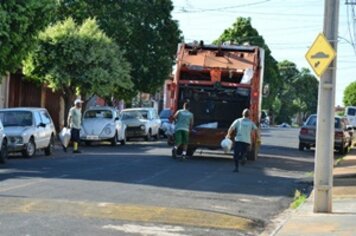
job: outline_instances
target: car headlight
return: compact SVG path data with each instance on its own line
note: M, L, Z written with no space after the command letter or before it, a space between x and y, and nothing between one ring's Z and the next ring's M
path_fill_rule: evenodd
M105 127L104 129L104 133L107 135L111 134L111 130L110 127Z
M145 130L145 126L143 125L140 126L141 130Z
M10 137L10 139L11 143L16 144L23 144L23 138L21 137Z

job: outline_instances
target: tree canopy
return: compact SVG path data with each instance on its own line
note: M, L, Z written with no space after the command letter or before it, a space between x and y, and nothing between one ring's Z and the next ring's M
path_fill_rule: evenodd
M119 47L98 27L96 20L92 19L85 20L82 25L78 25L70 18L51 26L39 34L39 38L37 46L25 61L23 69L25 75L32 79L40 82L46 84L55 91L59 91L63 93L66 99L70 99L77 93L85 96L89 96L95 94L105 97L113 95L118 92L118 89L130 89L133 85L130 79L130 66Z
M82 22L89 17L95 17L101 29L119 45L125 51L124 55L132 66L131 75L135 90L149 93L153 93L162 86L164 81L168 78L173 66L177 45L181 39L177 22L172 19L171 14L173 7L172 2L168 0L130 1L118 1L106 0L98 1L84 0L80 1L64 0L59 0L60 4L57 15L59 18L72 17L78 22Z
M345 106L356 106L356 82L352 82L345 88L344 93L343 102Z
M1 2L0 7L0 76L8 72L13 72L21 68L21 63L31 49L35 44L35 40L39 31L43 30L47 26L51 19L51 14L47 13L52 12L56 9L56 0L29 0L23 1L7 0Z
M276 122L279 123L286 122L290 123L293 116L296 114L298 115L299 123L308 114L315 113L317 110L318 88L318 81L315 76L312 75L308 69L302 68L301 71L298 70L295 63L285 60L277 64L279 68L279 73L281 80L281 85L277 94L277 96L281 104L279 113L276 118Z

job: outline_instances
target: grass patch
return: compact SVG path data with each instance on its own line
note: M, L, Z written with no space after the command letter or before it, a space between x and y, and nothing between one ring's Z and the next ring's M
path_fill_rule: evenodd
M294 199L290 206L292 209L296 209L302 204L306 201L307 197L306 195L302 193L298 190L295 190L294 197Z

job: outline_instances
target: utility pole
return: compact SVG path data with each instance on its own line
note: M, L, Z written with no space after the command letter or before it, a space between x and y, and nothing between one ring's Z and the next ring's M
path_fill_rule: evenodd
M331 63L328 68L322 76L319 85L319 96L318 100L316 146L315 159L314 192L314 213L332 213L332 197L333 175L333 171L334 159L333 155L334 149L334 122L335 116L334 112L335 102L336 63L336 57ZM324 34L333 47L336 52L337 50L338 29L339 13L339 0L325 0L324 13Z

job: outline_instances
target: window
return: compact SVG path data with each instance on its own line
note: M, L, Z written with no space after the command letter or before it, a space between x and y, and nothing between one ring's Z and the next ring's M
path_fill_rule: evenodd
M32 112L28 111L13 111L9 110L11 111L4 111L0 112L0 118L2 121L4 127L13 126L31 126L33 125L33 121Z
M41 117L39 113L40 112L34 112L35 124L37 126L39 126L40 125L42 121L41 122Z
M47 124L51 124L51 119L49 115L46 111L42 111L40 112L41 118L43 123L47 125Z
M356 109L352 108L348 108L347 115L352 116L356 116Z

